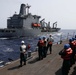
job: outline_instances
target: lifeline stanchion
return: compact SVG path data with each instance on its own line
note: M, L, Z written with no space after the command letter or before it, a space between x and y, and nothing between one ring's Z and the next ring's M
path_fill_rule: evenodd
M67 35L67 40L69 37L69 32Z
M75 32L73 32L73 36L71 37L75 37Z
M62 34L60 37L60 44L62 44Z

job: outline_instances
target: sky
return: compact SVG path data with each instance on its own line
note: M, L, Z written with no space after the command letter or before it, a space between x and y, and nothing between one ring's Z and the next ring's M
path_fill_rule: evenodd
M7 26L7 21L8 17L13 16L13 15L16 11L18 15L19 14L20 6L22 3L27 4L27 2L30 6L31 4L31 7L29 11L31 13L34 15L38 15L41 16L41 19L45 18L45 21L48 22L50 21L51 25L53 25L51 24L57 21L57 27L61 28L62 29L76 29L76 0L0 0L0 28L6 28Z

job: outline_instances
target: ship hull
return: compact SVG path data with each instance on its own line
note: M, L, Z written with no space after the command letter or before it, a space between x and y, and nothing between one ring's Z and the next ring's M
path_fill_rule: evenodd
M41 29L33 28L35 29L31 28L27 29L29 28L20 28L18 29L3 29L3 32L2 30L1 32L2 29L0 29L0 34L0 38L5 37L5 38L16 37L34 37L43 35L47 35L53 33L53 32L57 32L61 29L52 29L49 31L41 31ZM12 30L13 30L13 31L12 32Z

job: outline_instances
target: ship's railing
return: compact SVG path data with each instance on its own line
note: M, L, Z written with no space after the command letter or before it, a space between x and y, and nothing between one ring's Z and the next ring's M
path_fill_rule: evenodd
M70 38L75 38L75 32L72 33L74 34L67 33L66 35L62 35L62 34L59 36L59 40L54 42L54 44L61 44L63 42L61 41L72 39Z

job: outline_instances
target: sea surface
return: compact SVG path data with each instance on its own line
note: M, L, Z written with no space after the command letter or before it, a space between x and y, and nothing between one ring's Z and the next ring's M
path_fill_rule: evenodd
M33 52L36 51L37 44L39 37L35 37L34 38L32 37L28 37L30 38L26 37L24 38L16 38L12 39L4 38L0 38L0 67L2 67L7 63L11 61L17 60L19 57L19 52L20 54L19 50L21 43L22 40L24 40L26 45L30 44L31 48L29 49ZM52 36L54 39L54 44L61 43L58 41L68 39L74 37L76 34L76 30L60 30L60 31L52 34ZM47 39L49 35L46 35L48 36L43 35L41 37L40 35L41 38L45 36L46 37Z

